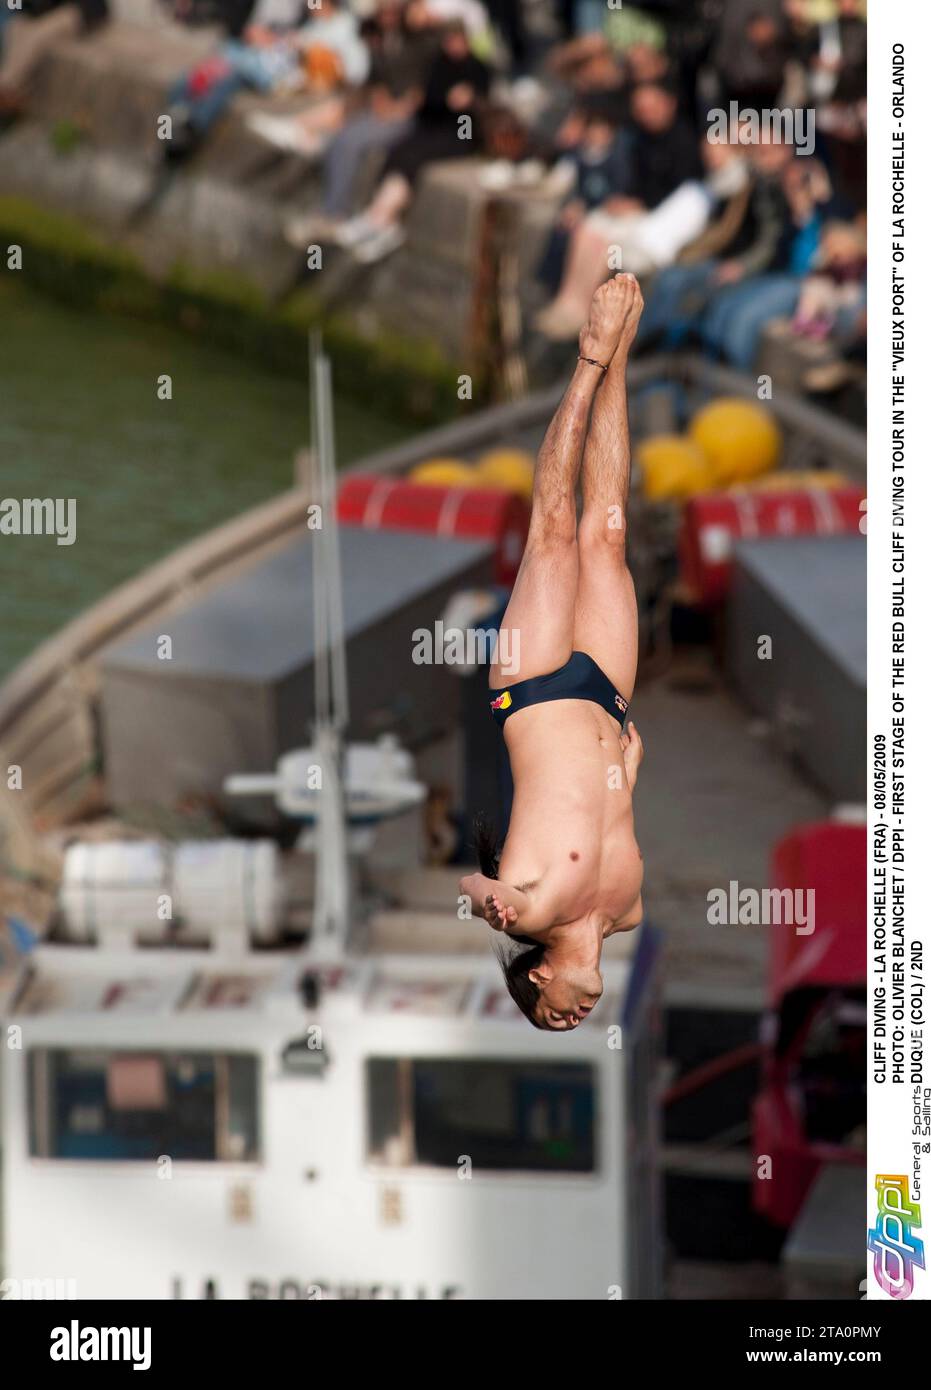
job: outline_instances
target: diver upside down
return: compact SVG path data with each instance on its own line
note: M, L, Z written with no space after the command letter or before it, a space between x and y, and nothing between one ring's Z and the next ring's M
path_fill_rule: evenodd
M619 273L596 290L579 342L579 361L539 451L535 470L531 520L525 552L502 623L498 648L489 675L491 712L502 729L515 785L509 830L498 861L493 836L478 836L481 872L465 876L459 886L474 910L518 949L502 951L506 982L515 1002L536 1027L554 1031L572 1030L592 1011L604 988L599 967L604 937L637 926L642 918L642 858L634 834L632 797L643 753L640 735L627 714L635 683L638 652L637 602L626 554L630 458L626 369L644 302L634 276ZM582 514L577 517L576 490L581 476Z

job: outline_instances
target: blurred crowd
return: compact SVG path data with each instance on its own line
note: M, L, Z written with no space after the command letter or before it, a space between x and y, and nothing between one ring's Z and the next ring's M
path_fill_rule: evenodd
M708 353L747 370L757 361L762 333L775 323L795 339L834 342L841 360L853 361L865 352L866 48L865 0L510 0L166 0L175 22L220 27L212 51L178 76L165 97L173 128L165 157L182 160L201 143L240 91L272 96L245 117L256 138L313 164L306 207L283 218L283 234L296 246L331 242L362 263L390 256L405 240L405 218L428 164L471 157L486 190L546 199L557 208L527 308L532 331L555 342L577 335L594 285L616 269L634 270L646 283L647 298L641 342L658 347L698 341ZM3 9L0 103L8 112L21 107L45 36L77 36L105 22L107 0L23 0L20 12Z

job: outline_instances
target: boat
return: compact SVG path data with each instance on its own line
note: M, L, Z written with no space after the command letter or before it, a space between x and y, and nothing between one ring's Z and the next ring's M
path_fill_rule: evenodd
M2 1071L4 1273L20 1284L53 1274L86 1298L645 1298L663 1293L659 1091L661 962L674 976L665 998L707 1008L759 1008L758 950L703 940L700 964L675 930L696 910L695 863L709 852L701 776L720 787L763 766L770 797L743 817L732 853L755 865L764 828L820 809L824 799L758 749L732 696L709 688L703 715L733 742L733 764L697 748L694 787L680 812L698 828L653 858L656 889L645 926L607 942L600 1024L559 1038L529 1030L506 994L483 924L471 921L458 894L459 867L427 858L420 787L448 788L452 806L470 804L464 764L493 760L472 718L484 672L429 667L390 714L369 699L374 677L399 693L389 654L464 591L500 599L498 522L477 538L340 527L342 569L364 552L381 568L377 603L346 600L337 673L369 750L381 748L391 773L374 807L342 777L325 777L310 799L294 793L294 766L344 768L354 740L347 710L317 703L316 737L301 748L311 674L325 645L298 630L299 606L272 621L310 572L308 512L320 504L320 481L304 473L293 489L165 558L52 637L0 687L2 765L21 769L21 790L2 801L4 914L21 930L0 981L0 1016L9 1035ZM351 472L394 478L435 457L471 458L494 446L536 447L560 395L548 391L479 414L368 459ZM715 395L755 395L746 379L690 356L637 361L630 372L633 430L641 433ZM788 464L866 476L862 433L789 396L773 400ZM695 734L690 697L644 690L643 706L659 772ZM267 599L260 636L245 654L240 640L244 594ZM265 704L277 713L260 737L241 733ZM153 642L173 636L172 660L156 668ZM648 803L643 839L658 838ZM344 804L325 795L338 782Z

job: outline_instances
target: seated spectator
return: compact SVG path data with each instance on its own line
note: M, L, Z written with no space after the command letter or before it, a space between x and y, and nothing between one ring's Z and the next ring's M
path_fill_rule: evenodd
M783 170L781 185L785 196L787 212L778 245L767 273L740 279L718 293L709 305L701 324L701 333L707 348L741 370L750 371L754 366L762 333L772 320L795 315L804 280L815 262L826 208L830 207L832 192L824 168L811 158L796 158L793 153ZM757 155L773 147L762 145L757 148Z
M241 39L229 39L219 51L179 79L169 93L170 113L173 119L173 137L165 146L168 156L186 154L192 143L207 133L239 91L248 88L262 92L309 89L318 93L327 93L343 84L359 84L366 78L369 60L354 13L334 0L319 0L310 19L295 31L280 23L263 22L264 6L280 6L280 0L261 0L254 21L243 32Z
M786 172L795 157L791 146L778 140L767 140L749 149L751 164L751 191L746 215L735 230L732 240L712 259L672 266L660 272L649 287L639 335L644 344L659 342L665 348L677 346L690 332L695 331L711 299L725 288L787 263L790 211L785 189Z
M692 123L680 112L677 88L672 78L641 82L631 94L630 109L634 127L632 166L632 182L626 211L652 210L685 181L701 177L702 170L697 133Z
M703 244L716 242L732 222L735 214L741 215L746 208L749 179L748 166L742 152L729 145L715 145L707 142L702 145L706 171L702 180L687 180L652 211L601 221L601 231L622 251L624 267L641 277L649 277L678 260L687 251L691 254ZM711 225L715 216L721 216L717 225Z
M698 89L700 75L707 66L710 52L716 38L717 27L723 5L722 0L640 0L661 23L666 33L662 53L678 75L681 110L698 118L703 118L707 104L699 100Z
M829 222L824 227L810 274L802 282L795 314L791 327L795 335L816 340L822 340L835 333L844 338L858 321L866 300L866 285L867 251L865 227L859 223Z
M278 146L312 156L324 148L322 207L288 220L285 234L294 245L303 246L310 237L332 234L335 224L351 215L359 174L369 157L385 152L413 129L414 117L422 102L427 73L439 41L432 26L421 26L416 15L412 26L408 15L415 7L398 0L381 0L364 35L371 57L369 80L363 90L319 103L296 119L257 114L248 119L249 126Z
M861 0L837 0L837 17L814 27L811 42L812 94L817 104L817 127L825 146L835 184L857 208L864 208L866 201L866 168L867 30Z
M793 50L791 27L782 0L726 0L711 57L719 82L722 106L734 100L740 109L760 111L776 108L785 82L786 67Z
M310 18L298 31L295 42L300 51L310 90L328 92L340 86L357 87L367 79L370 63L369 52L361 36L359 22L349 3L341 4L336 0L317 0Z
M410 132L389 150L381 182L369 206L359 215L338 225L334 232L334 241L366 264L384 257L403 243L402 217L410 204L419 172L429 162L462 158L477 152L477 129L482 102L490 86L489 68L471 52L464 24L455 22L444 33L439 51L430 68L423 101Z
M6 0L0 0L5 10L0 58L0 114L16 115L23 109L36 74L46 55L60 42L92 31L107 21L109 13L107 0L22 0L12 12Z
M431 28L438 32L457 24L462 26L470 48L476 55L485 58L490 56L492 49L491 25L488 11L482 0L414 0L409 18L410 23L420 29Z
M571 338L582 328L593 291L609 272L627 268L641 274L670 259L706 225L712 201L702 187L702 171L697 134L691 124L679 115L676 92L671 83L644 82L630 94L633 129L628 186L604 200L600 207L581 219L572 232L565 272L556 299L536 317L535 328L555 341ZM619 252L617 264L608 259L611 250Z
M622 11L608 10L606 14L600 5L598 27L589 31L577 31L582 35L556 47L548 56L547 65L552 75L566 82L577 92L615 89L626 83L631 84L664 78L669 75L669 61L664 49L664 32L661 25L643 17L628 7Z
M617 103L602 94L588 97L572 109L556 135L555 144L561 156L557 169L561 168L569 185L569 195L558 215L536 276L553 296L559 288L571 235L583 220L586 214L604 203L613 196L625 193L631 184L631 132L619 129Z

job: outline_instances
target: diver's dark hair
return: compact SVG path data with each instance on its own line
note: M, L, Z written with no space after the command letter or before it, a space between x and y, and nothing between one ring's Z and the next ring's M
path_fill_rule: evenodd
M474 817L472 829L474 846L482 875L492 879L498 879L499 873L500 849L497 832L493 824L482 813Z
M521 1011L536 1028L546 1029L546 1025L538 1023L535 1013L540 994L539 987L529 979L529 973L541 965L545 952L545 945L535 938L501 933L503 940L495 946L509 994ZM478 815L473 820L473 841L482 874L491 879L497 880L499 876L500 848L496 829L486 817Z
M539 987L529 978L530 972L541 965L546 948L536 937L516 936L506 936L506 943L494 943L509 994L520 1010L535 1027L549 1031L547 1025L537 1021L536 1010L540 993Z

